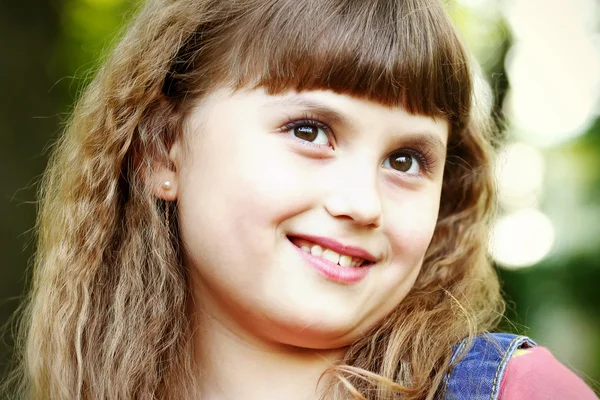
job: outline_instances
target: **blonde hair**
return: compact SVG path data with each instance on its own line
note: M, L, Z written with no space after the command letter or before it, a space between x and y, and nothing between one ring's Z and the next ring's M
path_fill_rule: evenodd
M193 397L194 369L187 309L189 302L186 272L182 266L176 218L166 227L164 209L176 207L158 200L145 184L156 160L166 162L169 146L182 131L185 118L192 105L218 86L266 88L269 93L297 90L324 89L369 99L388 105L400 105L414 113L448 119L451 128L439 216L434 236L415 286L405 300L371 332L349 347L342 364L327 372L338 376L327 389L326 398L433 399L448 367L453 344L493 327L503 311L498 282L487 256L487 231L495 207L491 163L492 151L485 121L474 118L472 70L469 58L442 6L435 0L310 1L286 0L150 0L145 4L105 64L79 100L65 133L55 147L41 186L41 206L37 225L38 245L31 294L23 319L20 378L17 390L25 399L180 399Z

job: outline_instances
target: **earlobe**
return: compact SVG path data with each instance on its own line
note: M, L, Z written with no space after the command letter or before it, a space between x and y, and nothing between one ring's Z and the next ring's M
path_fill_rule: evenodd
M173 201L177 199L177 191L176 176L175 171L169 170L166 169L162 171L156 171L156 177L152 181L152 189L155 196L163 200L168 201Z
M176 200L177 196L175 188L174 181L168 180L164 180L158 189L158 193L155 193L158 197L166 201L172 201Z
M177 142L173 144L173 145L169 153L169 160L167 164L163 163L156 166L156 170L154 172L154 177L152 180L152 189L155 195L159 198L166 201L174 201L177 199L178 179L177 167L179 164L179 146Z

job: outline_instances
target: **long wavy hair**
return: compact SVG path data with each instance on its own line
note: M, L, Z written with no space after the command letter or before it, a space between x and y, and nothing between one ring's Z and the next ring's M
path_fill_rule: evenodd
M176 217L165 220L165 211L176 216L176 204L157 200L146 183L156 163L167 162L169 147L185 128L185 120L192 106L217 87L263 87L270 93L323 89L406 108L409 112L449 120L450 133L437 227L414 288L395 310L369 333L349 346L343 362L326 372L334 376L322 397L330 399L434 399L449 365L453 344L494 327L503 311L498 281L487 255L488 229L495 206L489 124L475 105L472 61L438 0L149 0L140 10L77 104L65 132L54 148L40 191L41 206L37 223L38 243L30 294L23 313L18 352L20 357L13 385L21 398L48 399L193 399L195 369L188 313L190 299L186 271L182 264Z

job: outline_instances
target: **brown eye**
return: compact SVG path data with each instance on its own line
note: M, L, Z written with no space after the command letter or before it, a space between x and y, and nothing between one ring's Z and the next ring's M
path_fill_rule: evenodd
M418 160L417 162L416 156L407 151L397 151L388 157L384 162L384 167L391 168L398 171L407 173L412 174L419 174L420 170L420 166Z
M325 126L320 126L318 123L302 122L299 121L290 126L290 125L287 126L288 132L293 135L297 138L303 141L309 142L316 145L328 145L330 142L329 137L327 133L329 129Z
M307 141L312 142L317 138L319 131L318 127L311 125L303 125L294 128L294 135L299 138Z

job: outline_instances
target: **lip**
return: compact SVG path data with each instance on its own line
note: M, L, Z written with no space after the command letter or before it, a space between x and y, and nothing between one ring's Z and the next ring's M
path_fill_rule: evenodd
M317 257L304 251L298 247L290 240L290 244L297 250L301 257L320 273L328 279L334 281L344 284L352 284L360 282L361 280L365 278L373 264L366 265L359 267L344 267L333 263L321 257Z
M354 257L361 258L371 263L377 263L377 257L376 257L366 250L359 247L345 245L341 243L334 239L330 238L316 236L306 235L290 235L289 237L297 238L306 240L321 246L325 248L331 249L339 254L343 254L348 255Z

